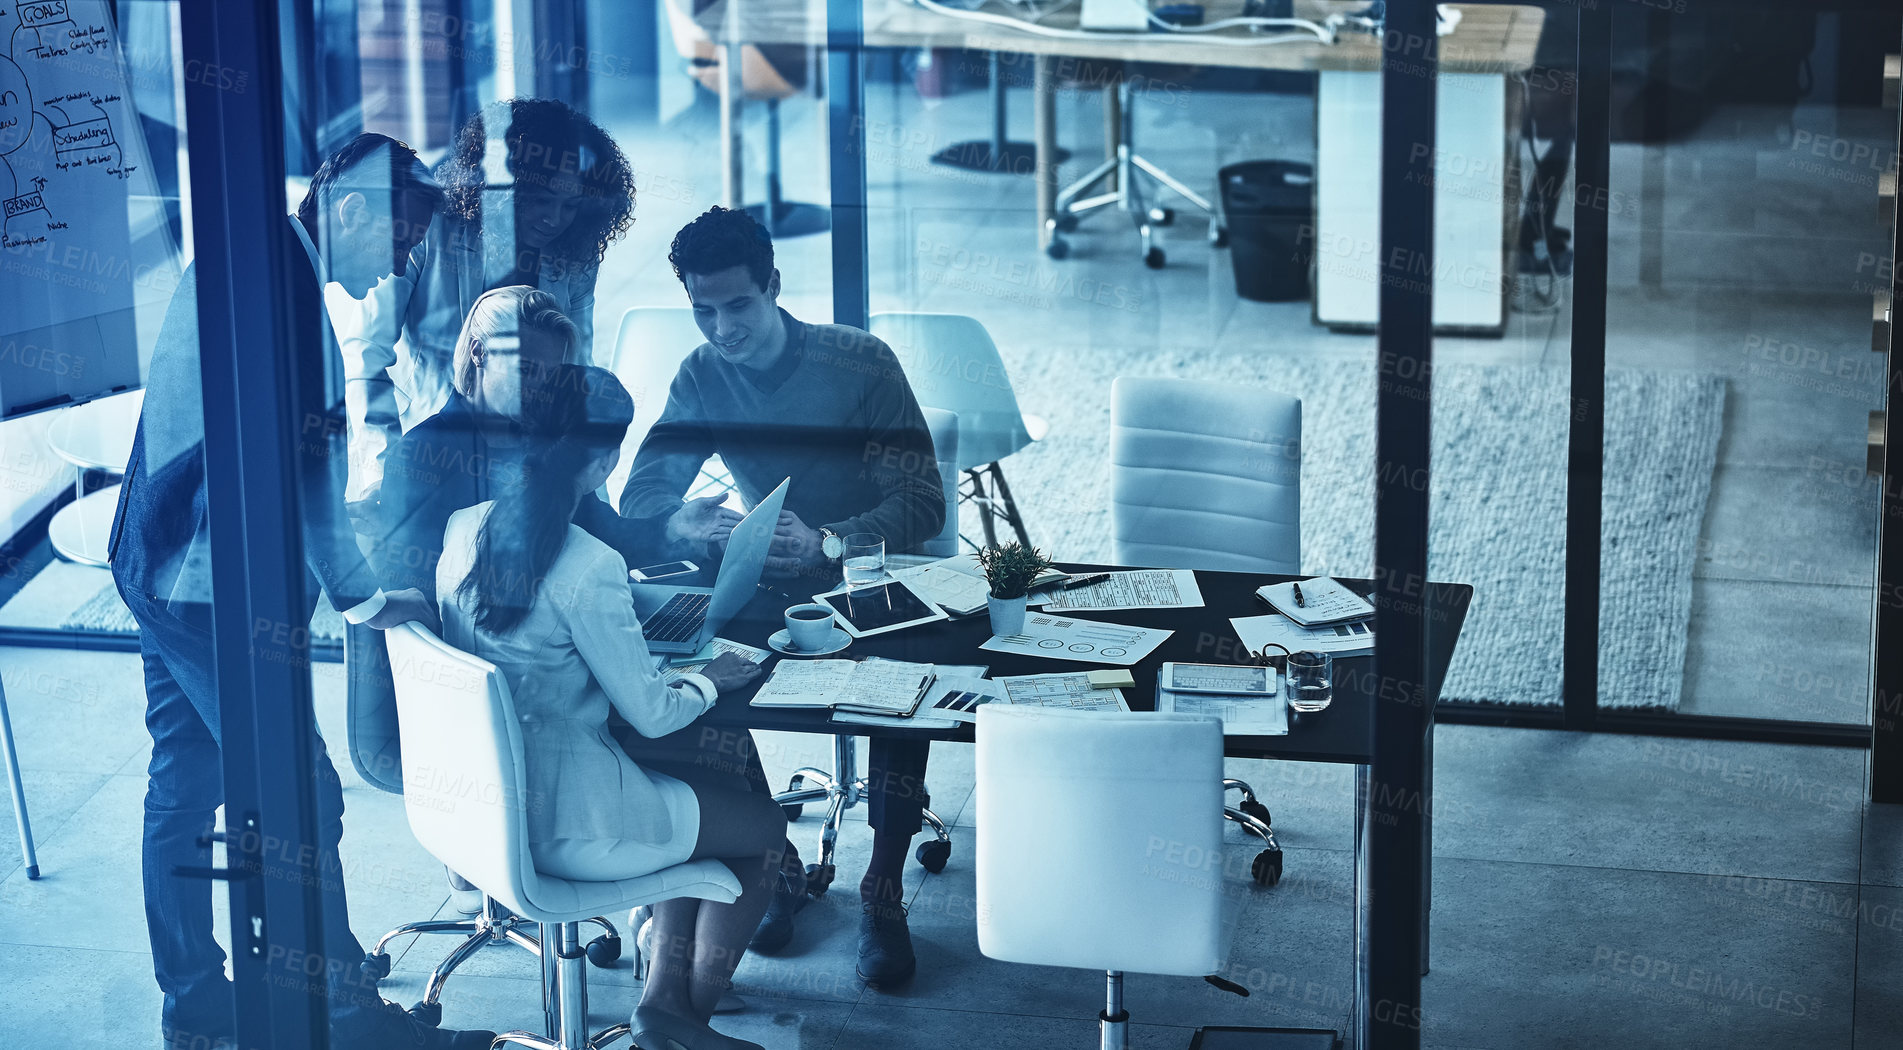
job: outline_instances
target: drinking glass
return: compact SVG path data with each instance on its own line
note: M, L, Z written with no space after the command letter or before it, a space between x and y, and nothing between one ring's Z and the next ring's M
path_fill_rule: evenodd
M1305 651L1291 654L1286 661L1290 708L1297 713L1312 713L1325 710L1332 702L1332 657L1325 653Z
M869 533L856 533L842 537L842 561L845 586L851 589L877 584L885 578L885 541L882 535Z

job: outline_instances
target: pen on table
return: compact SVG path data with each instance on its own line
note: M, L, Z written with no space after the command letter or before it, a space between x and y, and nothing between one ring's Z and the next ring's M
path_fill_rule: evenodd
M1060 589L1067 590L1108 580L1111 576L1107 571L1090 575L1071 577L1063 581L1059 585Z
M1305 599L1298 583L1292 584L1294 600L1297 607L1305 607Z

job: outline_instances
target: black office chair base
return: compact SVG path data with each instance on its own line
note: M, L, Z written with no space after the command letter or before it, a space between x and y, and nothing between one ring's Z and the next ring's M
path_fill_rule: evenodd
M1142 259L1150 269L1161 269L1166 263L1166 254L1157 241L1156 229L1174 223L1176 213L1170 208L1151 205L1145 195L1144 180L1171 191L1211 217L1209 240L1218 245L1226 242L1226 233L1215 205L1135 151L1133 107L1137 97L1126 79L1117 88L1121 110L1120 139L1115 153L1058 194L1053 215L1045 224L1046 253L1053 258L1065 258L1070 248L1062 235L1075 229L1082 218L1101 209L1121 210L1131 218L1139 234ZM1085 196L1100 187L1101 192Z
M1283 855L1275 838L1271 823L1271 814L1267 807L1258 800L1250 785L1240 780L1226 778L1223 782L1224 791L1239 791L1243 797L1236 807L1225 806L1224 817L1240 825L1245 831L1263 840L1266 848L1253 859L1251 869L1253 880L1260 886L1274 886L1280 881L1283 869Z
M790 778L788 790L773 796L791 818L795 820L806 803L827 803L827 818L821 829L820 849L817 862L807 866L807 891L814 897L824 896L836 877L835 851L839 828L845 811L869 796L869 781L856 773L856 742L852 736L834 737L834 770L828 771L812 767L801 767ZM922 813L924 822L934 837L920 845L915 852L916 860L931 873L942 871L951 856L952 844L945 822L928 807Z
M746 205L744 211L768 230L769 234L776 239L814 235L830 230L830 210L823 205L781 200L770 211L768 203Z
M993 140L972 140L945 147L932 156L933 163L964 170L983 173L1028 176L1034 174L1036 169L1036 151L1033 143L1013 141L1004 142L1001 153ZM1057 149L1052 163L1060 163L1069 158L1069 150Z
M408 1012L431 1027L441 1023L441 991L455 970L488 944L511 943L540 958L543 952L539 932L525 932L540 925L511 913L485 896L482 911L471 919L414 922L399 926L383 935L367 953L360 967L365 977L376 982L390 975L392 960L386 946L398 937L426 934L462 935L464 939L430 973L422 998ZM620 934L607 918L597 917L585 920L605 930L582 948L587 960L600 968L611 968L620 957L622 949Z

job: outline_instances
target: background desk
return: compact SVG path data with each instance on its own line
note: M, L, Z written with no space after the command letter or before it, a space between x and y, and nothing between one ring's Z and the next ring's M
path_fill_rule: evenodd
M1381 43L1366 33L1344 33L1333 46L1314 40L1242 48L1183 33L1142 40L1055 38L933 12L902 0L865 0L863 40L867 48L957 48L1036 55L1037 237L1041 250L1058 186L1055 153L1056 57L1318 73L1314 314L1320 323L1353 328L1372 327L1376 321ZM1462 21L1439 45L1438 141L1435 171L1434 324L1449 331L1497 334L1503 330L1518 204L1519 96L1516 79L1532 67L1544 15L1538 7L1457 5ZM771 43L826 47L826 0L719 0L695 18L727 52L726 69L738 71L741 45ZM731 76L723 78L723 203L732 208L742 203L739 92ZM1357 9L1364 4L1299 0L1295 11L1306 18ZM1205 0L1207 22L1240 15L1244 0ZM1075 30L1080 3L1047 15L1040 25ZM1016 10L1002 0L989 0L980 11L1008 16ZM863 148L833 143L835 161L849 148Z

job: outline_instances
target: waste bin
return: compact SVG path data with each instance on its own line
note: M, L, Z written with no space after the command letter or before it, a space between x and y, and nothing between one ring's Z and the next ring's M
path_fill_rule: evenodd
M1309 295L1309 263L1313 248L1313 175L1311 165L1288 161L1258 160L1226 165L1219 173L1224 218L1238 296L1257 301L1305 301Z

